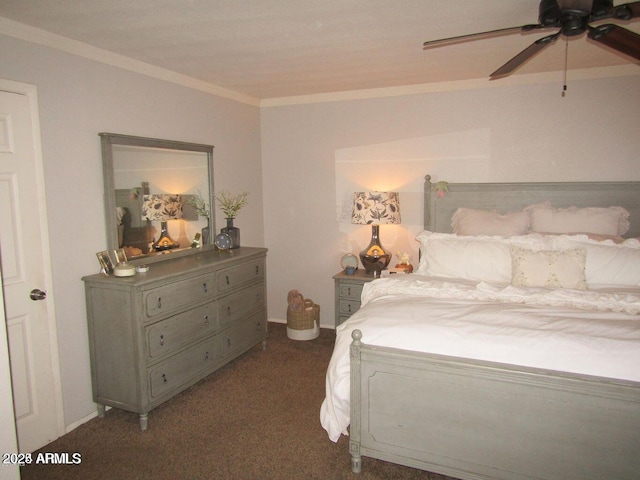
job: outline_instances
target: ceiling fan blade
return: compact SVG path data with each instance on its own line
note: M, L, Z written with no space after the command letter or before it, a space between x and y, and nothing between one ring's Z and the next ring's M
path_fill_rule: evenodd
M640 35L617 25L611 24L605 24L597 27L590 27L588 35L591 39L632 57L640 61Z
M538 24L532 24L515 27L512 27L477 33L423 42L423 49L426 49L460 43L468 41L477 40L511 34L518 33L528 33L538 29L551 28L546 26Z
M535 55L551 44L556 41L561 32L557 32L556 34L550 35L542 38L538 40L514 57L497 70L490 75L490 79L492 80L506 76L510 74Z

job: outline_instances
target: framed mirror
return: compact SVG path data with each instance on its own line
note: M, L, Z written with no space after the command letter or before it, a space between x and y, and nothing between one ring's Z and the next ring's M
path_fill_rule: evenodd
M213 178L213 146L207 145L108 133L100 133L102 147L107 243L109 251L123 249L131 263L145 263L162 259L168 253L172 257L199 252L194 246L205 248L212 244L212 238L215 234Z

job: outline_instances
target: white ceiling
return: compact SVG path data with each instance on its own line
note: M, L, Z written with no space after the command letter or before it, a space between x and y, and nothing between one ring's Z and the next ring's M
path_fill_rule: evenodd
M75 40L257 99L263 99L484 78L535 40L550 33L517 34L427 50L422 49L423 41L533 23L537 23L539 0L166 0L0 0L0 17ZM591 41L583 35L569 40L568 69L578 69L630 64L632 60ZM565 41L558 41L522 67L517 73L563 71L565 58ZM640 34L640 22L635 21L624 26Z

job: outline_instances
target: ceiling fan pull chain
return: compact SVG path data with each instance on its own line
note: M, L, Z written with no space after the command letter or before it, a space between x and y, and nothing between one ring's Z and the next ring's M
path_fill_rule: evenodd
M568 48L569 42L567 36L566 40L565 45L565 62L564 69L563 84L562 97L564 97L566 93L567 89L567 80L568 58Z

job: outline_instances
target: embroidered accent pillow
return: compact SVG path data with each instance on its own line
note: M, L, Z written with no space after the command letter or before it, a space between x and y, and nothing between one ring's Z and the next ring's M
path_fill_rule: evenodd
M534 251L511 246L512 268L512 284L516 286L522 286L556 288L587 289L587 285L585 273L586 259L586 249L579 248L561 251Z

